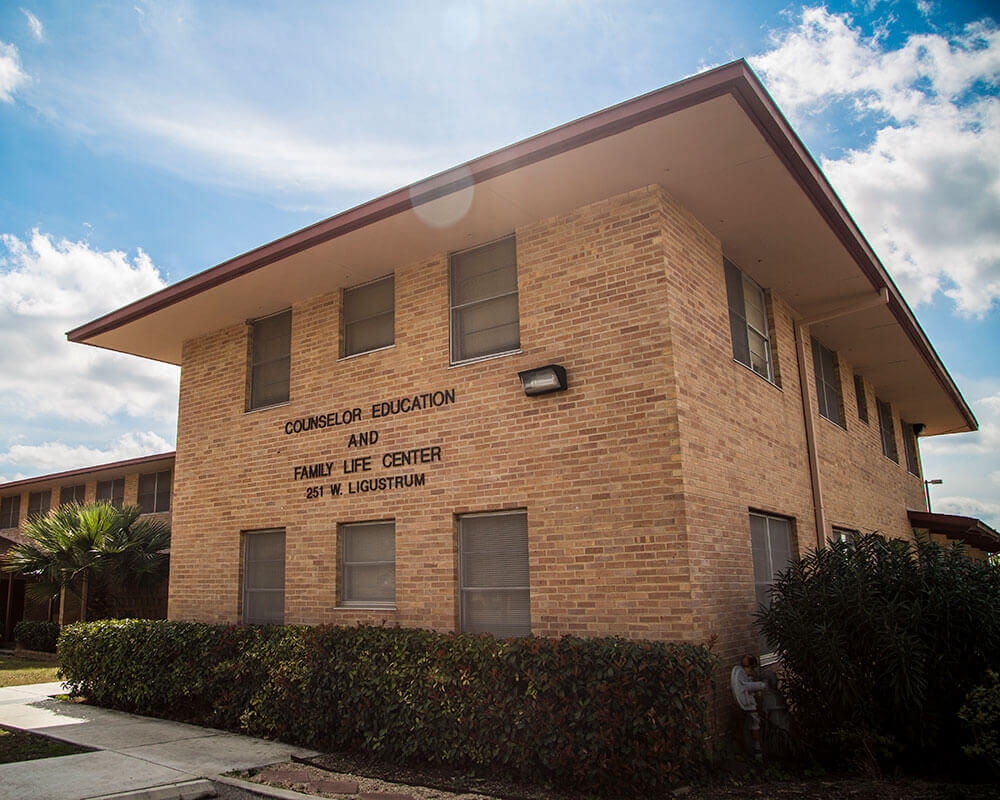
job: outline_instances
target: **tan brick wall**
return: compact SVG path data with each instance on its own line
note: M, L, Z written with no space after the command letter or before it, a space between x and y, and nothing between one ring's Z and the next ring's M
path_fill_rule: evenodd
M314 297L293 307L291 402L279 407L246 413L248 327L233 326L185 343L182 366L169 617L234 623L241 615L241 531L283 527L286 532L286 623L369 622L452 630L458 625L456 514L524 507L529 513L532 630L538 634L586 633L697 640L714 636L724 662L756 644L750 620L754 601L748 511L752 508L792 517L801 550L816 541L791 312L781 296L772 296L773 341L781 379L780 389L733 361L720 242L659 187L648 187L516 230L522 353L449 368L447 255L396 267L396 342L392 348L339 361L340 293ZM868 427L856 422L850 365L841 364L848 432L816 419L829 520L906 536L905 507L921 507L920 481L882 457L875 415ZM388 518L396 520L396 610L338 608L337 524ZM306 481L292 481L292 466L344 458L422 446L441 446L443 461L425 466L426 487L306 500ZM372 402L453 387L455 405L370 421ZM520 388L516 371L553 362L566 365L571 389L561 394L527 399ZM363 422L288 436L282 429L287 420L355 407L366 410ZM348 435L371 429L380 433L375 447L348 450ZM371 476L402 474L409 469L383 469L377 460Z

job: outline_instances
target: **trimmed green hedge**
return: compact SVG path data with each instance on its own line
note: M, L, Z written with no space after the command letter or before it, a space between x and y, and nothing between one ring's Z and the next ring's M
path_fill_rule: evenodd
M365 750L396 761L418 761L583 786L615 787L618 791L637 792L661 788L699 770L706 756L708 684L715 657L703 646L606 638L518 639L374 627L227 627L168 621L124 620L74 624L64 627L59 642L63 676L73 691L102 706L183 720L286 741L321 750Z
M14 626L14 640L26 649L56 653L60 627L56 622L22 620Z

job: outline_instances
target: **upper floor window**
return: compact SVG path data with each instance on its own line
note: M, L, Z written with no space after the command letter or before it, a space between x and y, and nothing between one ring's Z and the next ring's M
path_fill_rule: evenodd
M520 348L517 270L515 237L511 235L495 242L450 255L451 363L457 363L515 351Z
M522 511L464 515L459 518L460 590L461 630L478 633L490 633L498 637L524 636L530 634L529 564L527 514Z
M251 322L251 368L249 410L256 409L287 402L289 398L291 326L291 309Z
M812 337L812 347L819 414L841 427L846 428L841 407L839 373L836 354L824 346L816 339Z
M854 382L859 420L867 424L869 423L868 408L864 384L864 380L859 374L854 374Z
M96 499L99 502L105 502L119 508L123 507L124 499L124 478L110 480L97 482Z
M143 513L150 513L165 512L170 510L171 481L171 470L154 473L140 475L138 483L138 505Z
M44 491L32 492L29 495L28 510L28 517L32 518L45 516L50 511L51 497L51 490L42 490Z
M395 527L393 520L341 525L341 601L343 605L371 605L392 606L395 602Z
M11 528L15 528L19 526L20 512L20 495L15 495L1 498L0 501L0 529Z
M877 411L878 413L883 454L894 462L899 463L898 453L895 436L894 422L890 405L877 398L876 399Z
M764 290L730 261L725 260L725 273L734 359L747 366L770 381L774 382L774 371Z
M73 503L82 504L85 502L85 484L60 487L60 506L68 505Z
M916 439L916 432L913 425L906 422L901 419L901 428L907 467L908 471L912 474L919 477L920 473Z
M342 357L350 356L390 346L394 343L394 276L390 276L343 291L343 304Z

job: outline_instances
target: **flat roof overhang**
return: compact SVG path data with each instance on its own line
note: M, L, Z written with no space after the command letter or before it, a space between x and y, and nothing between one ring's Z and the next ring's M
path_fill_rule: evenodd
M22 492L26 489L36 491L70 485L78 484L81 479L102 481L120 477L127 473L142 470L146 472L156 472L173 467L176 452L171 452L156 454L38 476L0 484L0 495L6 496Z
M433 256L491 240L520 227L632 189L659 183L721 240L726 255L761 284L780 293L803 319L888 292L888 303L814 325L811 329L828 347L840 351L910 423L924 423L924 435L977 430L976 419L887 272L805 148L748 65L740 60L577 120L489 154L356 207L218 265L68 332L69 340L180 365L183 341L296 304L315 295L355 285Z
M909 510L908 517L912 527L927 530L931 533L943 535L990 553L1000 552L1000 534L978 518L921 511Z

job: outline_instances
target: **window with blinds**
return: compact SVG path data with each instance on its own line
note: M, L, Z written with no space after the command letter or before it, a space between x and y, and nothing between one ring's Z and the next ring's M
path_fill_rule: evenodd
M527 513L522 511L464 515L459 518L460 582L461 591L460 604L461 626L463 631L492 634L499 637L524 636L531 633L530 609Z
M751 541L757 606L767 608L770 604L772 591L776 575L785 569L793 556L791 540L791 521L781 517L750 512ZM771 654L772 650L765 637L761 636L759 645L761 655Z
M60 487L60 505L62 506L74 503L81 504L85 503L85 485L81 484L80 485Z
M20 495L15 495L1 498L0 501L0 529L15 528L19 526L20 514Z
M393 520L340 525L341 551L341 604L347 606L393 606L395 602L395 529Z
M894 423L890 404L882 401L876 397L876 402L879 421L883 453L886 457L898 464L899 460L895 437Z
M773 382L775 373L771 350L764 290L727 259L724 264L734 359L752 369L766 379Z
M156 513L170 511L171 477L170 470L140 475L138 483L138 505L143 513Z
M512 235L492 243L450 255L451 361L455 363L516 351L520 345L516 252L516 238Z
M51 499L51 490L46 490L42 491L29 493L28 512L28 518L41 517L47 515L50 509Z
M291 321L291 309L260 319L251 322L251 371L249 409L253 410L289 401Z
M913 425L906 422L901 419L901 428L907 467L908 471L912 474L919 477L920 474L916 440L916 433Z
M821 344L817 339L811 338L818 405L820 415L841 427L846 429L840 402L839 372L835 353Z
M346 357L387 347L394 343L394 276L390 276L347 290L343 291L343 304L342 356Z
M854 374L854 382L859 420L867 424L869 423L868 407L863 378L859 374Z
M103 502L108 503L118 508L122 508L124 501L124 478L114 479L115 480L98 481L97 485L96 498L98 502Z
M283 621L285 573L285 534L284 529L244 532L243 621L247 624L264 625L269 624L282 625Z

